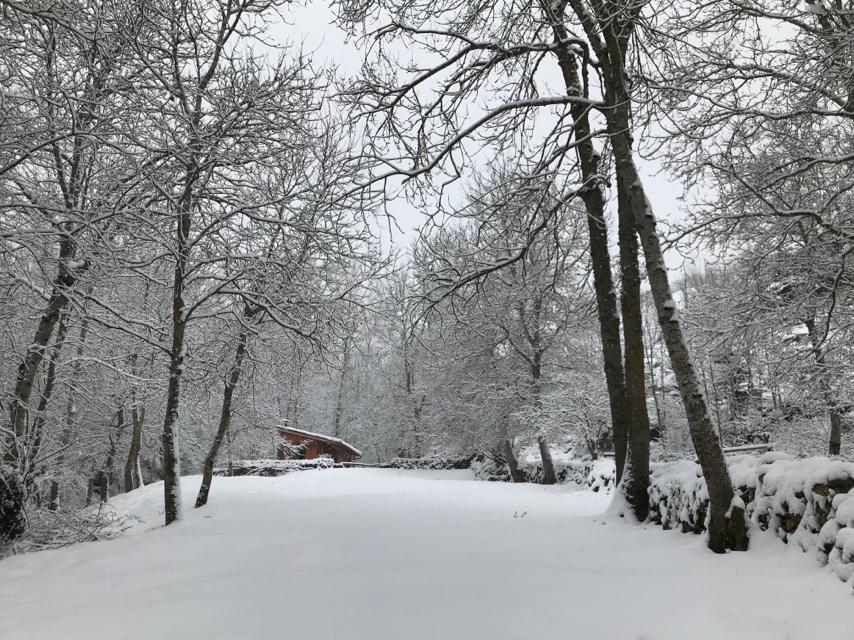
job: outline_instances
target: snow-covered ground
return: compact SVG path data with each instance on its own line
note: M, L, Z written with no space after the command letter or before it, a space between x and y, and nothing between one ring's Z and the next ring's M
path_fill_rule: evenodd
M365 640L590 638L609 640L798 640L854 640L854 597L848 588L805 555L764 537L752 552L718 557L706 551L701 538L604 519L607 496L560 487L474 482L467 472L422 472L364 469L297 472L280 478L215 478L209 507L188 511L185 520L167 528L146 529L160 524L161 484L148 487L113 501L116 510L138 514L144 521L119 539L11 558L0 563L0 639L5 640L256 639ZM186 505L198 486L199 478L185 478Z

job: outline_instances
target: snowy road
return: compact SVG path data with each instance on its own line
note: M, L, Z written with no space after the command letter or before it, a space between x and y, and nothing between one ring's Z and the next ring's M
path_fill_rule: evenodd
M308 639L317 640L537 639L656 640L854 640L854 597L848 588L804 556L766 538L750 553L717 557L706 551L700 538L606 520L597 516L607 505L602 496L563 488L473 482L462 472L421 473L357 469L303 472L279 478L215 479L210 505L169 528L137 532L112 541L13 558L0 562L0 640ZM161 497L158 484L117 500L117 506L155 521ZM199 478L184 481L187 505Z

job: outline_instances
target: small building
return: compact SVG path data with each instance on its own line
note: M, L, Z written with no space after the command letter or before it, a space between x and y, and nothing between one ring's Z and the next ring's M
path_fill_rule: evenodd
M361 452L357 449L339 438L311 432L282 425L279 429L280 440L277 450L277 460L306 460L319 458L324 456L332 458L335 463L348 462L361 458Z

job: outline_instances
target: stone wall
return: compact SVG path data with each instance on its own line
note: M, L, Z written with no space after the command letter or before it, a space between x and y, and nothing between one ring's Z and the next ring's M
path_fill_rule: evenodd
M809 458L795 458L785 453L769 452L758 457L742 455L728 459L730 473L734 486L754 529L773 532L784 542L798 545L804 551L815 555L819 561L830 566L843 581L854 581L854 463L821 457ZM650 492L650 519L666 529L679 529L684 532L703 533L706 527L708 495L699 465L689 461L652 464Z

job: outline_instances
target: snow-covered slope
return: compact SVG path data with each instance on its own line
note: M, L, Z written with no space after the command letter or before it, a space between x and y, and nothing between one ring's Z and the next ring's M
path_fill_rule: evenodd
M216 478L208 508L188 512L185 520L171 527L144 530L160 523L161 485L150 486L114 501L116 510L137 513L143 521L120 539L11 558L0 563L0 639L5 640L149 640L290 638L313 640L374 640L588 638L611 640L766 640L853 640L854 602L848 588L804 556L768 539L750 553L718 557L705 550L702 538L603 520L607 496L557 487L471 482L469 472L420 472L366 469L337 469L305 472L274 478ZM188 505L199 478L185 478Z

